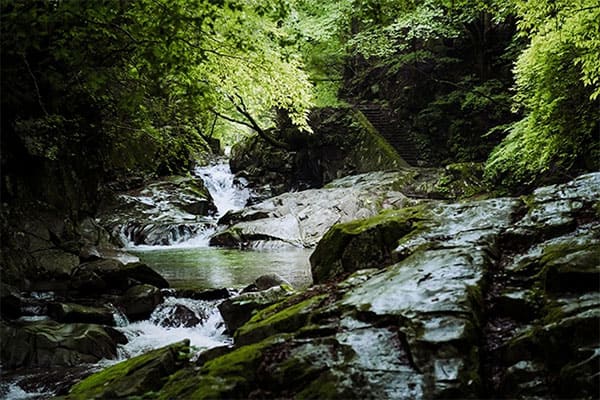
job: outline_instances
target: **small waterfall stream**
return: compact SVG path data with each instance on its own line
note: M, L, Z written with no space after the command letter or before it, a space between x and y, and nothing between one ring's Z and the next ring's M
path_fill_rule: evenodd
M251 194L250 190L247 188L247 184L244 180L236 179L229 166L227 160L219 160L218 162L202 167L196 167L194 174L203 180L213 199L215 205L218 211L216 216L221 217L228 211L235 211L244 207Z
M227 160L222 159L207 166L194 168L193 175L202 179L213 199L218 212L203 218L194 226L195 217L189 216L190 228L164 231L171 236L161 245L137 245L129 240L125 240L125 250L135 255L166 278L173 288L201 290L219 288L241 288L253 282L258 276L269 273L278 273L298 287L307 286L311 281L308 260L310 251L305 249L290 249L275 251L256 251L214 248L208 246L209 237L216 232L218 219L228 211L243 208L251 194L244 181L237 180L230 170ZM165 290L165 302L158 306L147 320L131 322L114 306L113 312L116 328L127 337L128 343L119 347L117 360L102 360L97 364L89 366L88 371L96 371L121 361L187 338L198 352L218 346L232 344L232 338L226 335L222 318L217 308L220 301L203 301L175 296L176 290ZM0 397L10 399L29 399L52 398L52 391L39 385L23 385L24 380L35 381L32 374L25 372L22 376L2 382L0 386ZM172 211L161 190L154 187L149 190L153 195L129 196L133 201L142 202L159 217ZM122 232L124 240L130 238L130 232Z

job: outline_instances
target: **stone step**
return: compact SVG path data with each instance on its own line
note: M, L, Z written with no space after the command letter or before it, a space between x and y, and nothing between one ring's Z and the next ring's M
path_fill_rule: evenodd
M418 161L414 145L410 139L404 135L392 121L391 111L379 105L360 105L356 108L361 111L369 121L373 127L377 130L386 141L395 148L398 153L405 161L411 165L416 165Z

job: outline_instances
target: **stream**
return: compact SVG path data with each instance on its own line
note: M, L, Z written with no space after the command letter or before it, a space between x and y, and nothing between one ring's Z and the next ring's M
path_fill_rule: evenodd
M157 246L126 244L124 250L133 254L164 277L173 289L192 289L196 290L228 288L234 291L242 289L264 274L277 273L299 289L309 286L312 282L308 260L311 250L291 247L272 249L244 250L209 247L208 242L211 235L218 231L217 220L228 211L242 209L251 194L242 181L237 183L226 160L220 160L212 165L196 168L193 174L203 180L213 199L218 211L208 223L209 229L200 229L196 235L185 237L173 244ZM198 353L207 349L232 343L231 337L225 334L224 324L217 307L220 301L204 301L166 295L164 303L157 307L148 320L131 323L116 309L114 317L118 330L125 334L129 343L120 346L118 360L101 360L98 364L83 366L88 371L96 371L118 362L187 338ZM38 376L43 375L48 382L47 371L22 371L10 376L3 376L0 385L0 397L8 399L36 399L53 397L57 388L49 388L39 383ZM195 324L172 323L177 310L182 307L192 311ZM52 292L41 294L52 300Z

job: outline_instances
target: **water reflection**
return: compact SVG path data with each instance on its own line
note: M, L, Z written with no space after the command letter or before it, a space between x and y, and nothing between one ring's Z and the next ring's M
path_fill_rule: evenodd
M166 278L174 288L192 288L203 289L229 287L230 288L247 286L255 280L258 276L269 273L276 273L286 279L296 288L304 288L310 285L312 281L308 259L312 250L296 248L290 248L274 250L246 250L211 248L163 248L155 250L133 251L140 259Z

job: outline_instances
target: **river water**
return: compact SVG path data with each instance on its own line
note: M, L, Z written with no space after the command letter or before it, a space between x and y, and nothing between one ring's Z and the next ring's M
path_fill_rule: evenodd
M248 285L261 275L269 273L277 273L297 288L307 287L312 281L308 259L311 250L291 247L257 250L240 250L209 247L208 242L211 235L218 231L217 220L228 211L242 209L251 194L242 182L236 181L225 159L211 165L196 168L195 175L203 179L219 211L208 229L200 230L197 235L168 246L135 246L129 242L124 249L134 254L168 280L172 288L201 289L227 288L240 289ZM148 320L131 323L115 309L117 328L127 336L129 342L119 348L119 358L115 360L103 360L98 364L89 366L89 370L97 370L123 360L186 338L200 351L232 343L232 338L226 335L222 319L217 309L218 301L204 301L166 296L165 302L157 308ZM29 374L25 371L22 376L12 376L0 383L0 397L8 399L36 399L52 397L53 393L49 388L35 385L35 373ZM194 327L170 326L166 323L177 308L183 306L193 311L201 322Z

